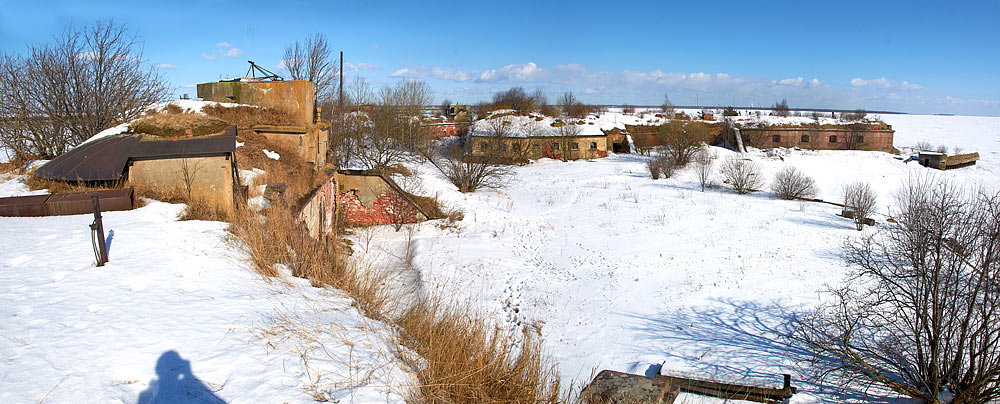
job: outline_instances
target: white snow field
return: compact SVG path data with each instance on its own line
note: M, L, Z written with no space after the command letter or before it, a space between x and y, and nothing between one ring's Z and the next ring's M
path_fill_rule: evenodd
M154 202L133 211L104 213L104 227L108 237L110 261L105 267L95 267L89 231L92 215L22 218L0 217L0 388L0 403L310 403L319 397L343 403L402 402L400 386L412 384L393 359L388 340L393 335L381 324L365 318L336 290L312 288L305 280L264 280L245 263L243 253L227 241L223 222L176 221L183 206ZM0 186L5 193L22 193L13 179Z
M356 237L358 259L392 266L409 246L417 290L450 296L484 312L517 335L523 328L541 336L565 383L580 386L603 368L636 373L655 373L662 363L662 373L690 373L707 378L760 380L772 384L781 382L781 373L790 373L799 392L791 402L898 402L894 395L878 396L856 391L843 396L805 381L794 365L805 353L792 350L775 337L797 312L817 304L824 286L842 282L847 269L840 256L843 241L861 235L849 220L837 216L839 208L827 204L778 200L766 192L740 196L725 187L701 191L694 173L686 168L669 179L652 180L646 172L644 156L616 155L590 161L563 162L543 159L518 169L508 188L461 194L430 165L418 166L425 194L436 196L448 206L464 211L464 219L452 228L430 221L396 233L391 227L358 230ZM893 115L882 117L896 129L896 147L927 141L979 152L983 158L977 166L942 172L903 162L902 157L880 152L782 150L749 152L769 179L782 167L792 164L817 180L822 200L839 201L840 186L855 180L869 181L879 194L880 226L893 191L910 177L930 173L1000 189L1000 118ZM733 153L714 147L720 158ZM691 396L685 402L703 402Z

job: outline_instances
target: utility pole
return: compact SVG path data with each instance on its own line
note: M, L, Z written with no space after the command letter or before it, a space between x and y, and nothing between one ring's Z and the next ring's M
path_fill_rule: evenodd
M343 112L343 51L340 51L340 62L339 73L340 77L339 80L339 109Z

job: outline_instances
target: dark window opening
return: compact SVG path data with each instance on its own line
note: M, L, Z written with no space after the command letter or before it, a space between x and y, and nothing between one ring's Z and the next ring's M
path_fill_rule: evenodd
M579 148L579 144L577 142L573 142L572 144L571 142L571 149L574 150L578 150Z
M864 143L864 136L862 135L858 135L857 140L858 143Z
M778 135L772 135L772 141L773 143L777 143L780 142L780 136Z
M592 150L597 149L597 142L590 142L590 149Z
M488 145L484 143L483 142L480 146L480 150L484 152L487 151Z
M829 138L829 142L832 143L837 143L837 136L835 135L831 135Z
M552 150L559 150L559 144L557 143L553 143L552 146Z
M804 143L808 143L809 141L809 135L802 135L801 138L801 142Z

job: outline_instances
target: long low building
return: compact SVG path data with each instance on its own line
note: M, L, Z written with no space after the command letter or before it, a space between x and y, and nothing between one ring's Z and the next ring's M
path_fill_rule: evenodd
M888 125L884 125L885 129L867 126L853 128L849 125L843 125L844 128L782 127L741 128L740 133L748 146L763 148L785 147L790 148L796 147L805 149L826 150L861 150L893 152L894 130Z

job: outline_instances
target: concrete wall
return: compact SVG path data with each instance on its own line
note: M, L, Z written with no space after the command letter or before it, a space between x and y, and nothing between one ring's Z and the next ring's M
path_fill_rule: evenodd
M514 150L528 150L525 154L528 159L550 158L570 160L600 158L607 156L608 148L608 137L604 135L595 136L555 137L502 138L504 150L515 154ZM474 136L469 141L469 155L479 157L489 154L497 144L497 138ZM576 150L572 147L576 145Z
M784 147L788 148L797 147L805 149L830 150L848 150L846 149L892 152L894 130L865 130L802 128L779 128L757 129L748 128L739 130L748 146L763 148Z
M183 196L187 196L187 183L184 172L188 172L191 184L191 197L201 199L228 212L232 210L234 201L233 190L234 183L233 170L233 162L231 157L216 156L212 157L199 157L179 158L133 161L129 170L128 179L137 192L149 191L163 193L176 193Z
M316 169L322 168L326 164L329 139L329 128L325 125L291 126L257 125L251 128L257 133L263 136L269 141L288 150L296 151L303 160L313 164Z
M283 110L292 115L298 124L303 125L315 123L315 84L305 80L290 80L288 81L232 81L197 84L197 96L207 101L241 103Z

